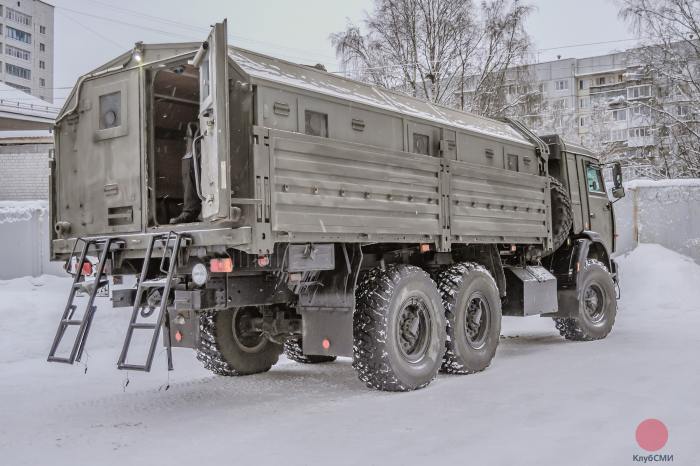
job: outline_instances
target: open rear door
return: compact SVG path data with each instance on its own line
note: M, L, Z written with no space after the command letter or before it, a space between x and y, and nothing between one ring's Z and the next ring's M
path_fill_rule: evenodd
M229 175L229 98L228 65L227 25L225 21L215 24L206 42L202 44L194 59L193 64L200 69L200 105L199 122L202 135L200 157L200 187L202 200L202 217L206 220L214 220L228 217L230 212Z

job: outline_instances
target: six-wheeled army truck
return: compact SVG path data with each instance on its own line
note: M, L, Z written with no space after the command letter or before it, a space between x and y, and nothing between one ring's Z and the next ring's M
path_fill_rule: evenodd
M468 375L488 367L497 349L502 316L550 316L563 337L573 340L603 339L611 330L616 316L616 266L611 257L615 240L613 214L598 160L588 151L555 137L539 137L517 122L487 119L340 77L312 66L302 66L227 45L226 22L215 25L205 43L136 45L134 49L79 79L55 123L55 156L51 166L52 258L64 261L74 280L48 360L69 363L80 360L96 310L95 295L109 285L113 307L132 309L118 365L119 369L150 371L161 334L171 370L171 347L193 348L204 365L217 375L238 376L268 371L283 352L294 361L319 364L349 355L361 380L374 389L399 391L425 387L439 372ZM191 221L170 223L182 210L190 188L201 211ZM616 165L614 197L624 195ZM192 174L182 162L185 155L192 159Z

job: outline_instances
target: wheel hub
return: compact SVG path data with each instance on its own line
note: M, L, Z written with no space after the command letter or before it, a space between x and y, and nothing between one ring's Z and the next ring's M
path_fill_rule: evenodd
M473 349L480 349L485 345L490 323L490 307L484 295L479 292L475 292L470 297L467 305L464 323L464 330L467 342Z
M415 363L423 358L428 348L430 325L430 317L427 305L423 299L418 297L412 297L404 302L399 313L397 323L397 342L403 356L407 361Z
M248 307L236 309L232 320L232 330L235 341L243 351L254 353L260 350L267 342L267 340L261 331L255 329L255 320L261 316L256 308Z
M591 322L595 324L600 323L604 318L604 297L602 289L597 284L592 284L585 288L583 295L584 312Z

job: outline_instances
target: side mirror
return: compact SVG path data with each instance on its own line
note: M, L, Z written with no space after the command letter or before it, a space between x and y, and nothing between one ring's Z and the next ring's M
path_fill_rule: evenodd
M613 185L612 194L614 198L619 199L625 196L625 192L623 184L622 171L621 166L619 162L613 162L612 167Z

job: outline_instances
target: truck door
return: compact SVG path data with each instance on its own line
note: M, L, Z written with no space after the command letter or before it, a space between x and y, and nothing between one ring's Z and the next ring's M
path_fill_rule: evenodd
M584 159L582 162L585 175L585 179L588 202L588 215L590 219L590 230L600 234L602 240L608 251L612 251L613 243L613 227L612 206L606 192L601 167L597 164L589 160Z
M77 92L75 112L57 123L57 154L56 221L69 222L72 236L100 235L109 233L141 231L142 225L142 200L140 111L141 105L141 81L138 69L102 76L84 81Z
M229 135L230 137L228 115L229 97L227 27L225 19L224 23L216 23L206 41L201 46L192 63L199 68L200 90L200 102L199 123L202 136L201 140L199 180L200 192L202 199L202 217L206 220L214 220L228 217L230 210Z

